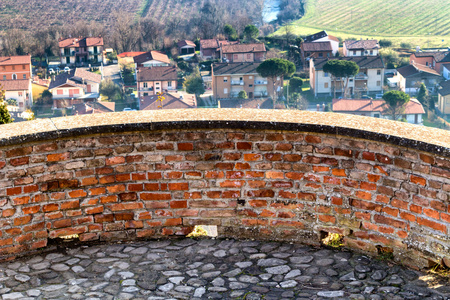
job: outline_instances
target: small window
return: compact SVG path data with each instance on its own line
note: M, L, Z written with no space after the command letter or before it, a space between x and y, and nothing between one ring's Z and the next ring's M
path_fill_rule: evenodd
M23 74L23 79L26 79L26 74Z
M323 57L323 53L320 52L319 55L319 57Z
M170 81L168 81L168 87L172 87L172 82Z
M15 67L16 66L12 65L12 70L15 70Z
M161 83L157 82L156 81L156 85L159 85Z
M324 88L328 88L328 83L324 83Z
M356 52L357 51L353 50L353 55L356 55Z
M373 50L370 50L370 55L373 55Z
M249 87L253 87L253 85L251 84L249 84Z
M228 89L226 88L224 88L224 94L228 94Z
M21 97L22 97L23 93L24 92L18 92L18 96Z
M16 80L17 79L17 75L15 74L13 74L12 77L13 80Z
M22 65L22 69L25 70L26 69L25 65Z
M253 79L253 76L249 76L249 79Z
M426 66L428 66L428 62L426 62Z
M144 82L143 85L144 88L147 88L148 87L148 83L146 82Z
M377 75L381 75L381 70L377 70Z
M6 80L6 75L3 75L3 80Z
M142 96L148 96L148 93L146 92L142 94L144 95Z
M57 91L57 95L63 95L63 90L58 89Z
M324 77L328 77L329 76L327 72L324 72Z
M353 82L353 79L349 79L349 82Z
M380 118L380 114L374 114L375 119L376 118Z
M223 82L228 82L228 81L227 77L224 77L223 80Z

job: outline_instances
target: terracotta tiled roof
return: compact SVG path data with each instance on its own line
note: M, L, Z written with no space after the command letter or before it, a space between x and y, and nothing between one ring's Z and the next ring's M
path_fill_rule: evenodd
M417 74L423 72L438 76L441 76L438 72L431 68L430 67L419 64L412 64L410 65L404 66L397 69L398 73L400 73L404 78L409 77Z
M86 80L97 83L101 83L102 77L100 74L93 73L80 68L76 68L73 77L79 78L85 80Z
M177 43L177 44L179 48L186 46L190 46L194 47L196 46L194 42L187 40L182 40Z
M74 104L74 112L79 115L89 114L114 112L115 110L115 103L113 102L86 102L84 103Z
M141 82L144 81L160 81L177 80L177 74L176 67L172 66L167 66L163 67L152 67L150 68L142 67L138 69L137 77L137 81Z
M332 106L332 110L335 112L381 112L385 111L386 104L384 100L380 99L370 100L372 99L333 99ZM407 114L421 114L425 113L423 107L417 99L411 99L406 105L404 113Z
M134 57L134 62L137 64L141 64L148 61L153 60L154 60L170 64L170 60L167 55L162 53L158 51L150 51Z
M450 51L446 50L447 51L419 51L412 54L413 55L417 57L433 57L436 62L450 62Z
M168 92L170 93L164 93L163 96L165 98L162 105L163 109L177 109L196 108L197 104L195 95L191 94L181 93L174 93ZM152 95L150 96L144 96L142 101L141 99L141 110L155 110L162 109L157 107L161 105L161 102L157 101L158 97L157 95Z
M376 49L380 48L377 40L348 40L344 41L344 44L348 50L354 50L358 49L369 50Z
M220 41L216 39L207 39L203 40L200 40L200 47L203 49L217 49L221 46L230 45L240 44L239 43L238 41L230 41L224 40Z
M59 47L61 48L76 47L83 47L98 46L102 46L104 45L102 37L80 37L76 38L70 38L64 39L59 41Z
M315 58L314 61L314 66L316 70L321 70L328 60L338 59L342 60L353 61L358 64L359 68L369 68L367 69L380 68L378 69L384 68L384 64L382 58L379 56L352 56L354 57L324 58Z
M266 50L264 43L256 43L252 44L244 44L224 45L222 47L222 52L225 53L236 53L265 52Z
M328 35L328 39L331 40L338 42L340 42L338 38L334 36L330 35Z
M37 76L35 76L34 75L32 83L33 82L35 84L48 87L51 81L51 79L42 79Z
M83 78L85 80L92 81L97 83L101 83L101 75L86 71L82 69L77 68L67 73L61 73L55 76L55 80L52 80L50 84L49 89L55 88L64 84L68 84L84 88L88 86L82 83Z
M121 58L130 57L134 57L145 53L147 52L124 52L117 55L117 56Z
M213 74L214 76L221 75L229 75L236 74L234 75L243 74L257 74L256 68L261 64L259 63L216 63L214 64L213 65Z
M331 43L328 41L324 41L326 42L312 42L302 43L302 47L303 51L311 52L318 51L332 51Z
M22 79L20 80L0 80L0 86L6 91L21 91L28 90L30 85L30 81L27 79Z
M0 57L0 66L12 65L25 64L30 64L31 62L31 55L24 55L22 56L10 56Z

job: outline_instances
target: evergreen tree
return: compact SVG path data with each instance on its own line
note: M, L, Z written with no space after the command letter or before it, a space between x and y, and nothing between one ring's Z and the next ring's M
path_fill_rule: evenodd
M13 120L7 108L7 104L5 100L5 92L0 85L0 124L5 124L13 122Z

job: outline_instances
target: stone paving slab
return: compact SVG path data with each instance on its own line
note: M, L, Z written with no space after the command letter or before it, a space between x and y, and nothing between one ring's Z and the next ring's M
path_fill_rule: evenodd
M439 282L431 276L380 260L345 251L311 247L298 244L225 239L204 239L196 240L184 238L175 240L146 241L123 244L105 244L62 249L57 252L47 253L0 264L0 293L2 300L13 299L159 299L349 299L450 299L450 281L441 278Z

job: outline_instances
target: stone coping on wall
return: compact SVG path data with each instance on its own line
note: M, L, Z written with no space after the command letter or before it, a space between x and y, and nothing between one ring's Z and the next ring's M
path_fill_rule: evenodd
M217 128L254 129L301 131L332 134L383 142L429 152L446 157L450 157L450 132L444 130L377 118L334 113L286 110L236 109L187 109L181 110L139 111L76 116L44 119L18 123L0 125L0 147L8 145L88 134L122 132L141 130L157 130L199 128L211 129Z

